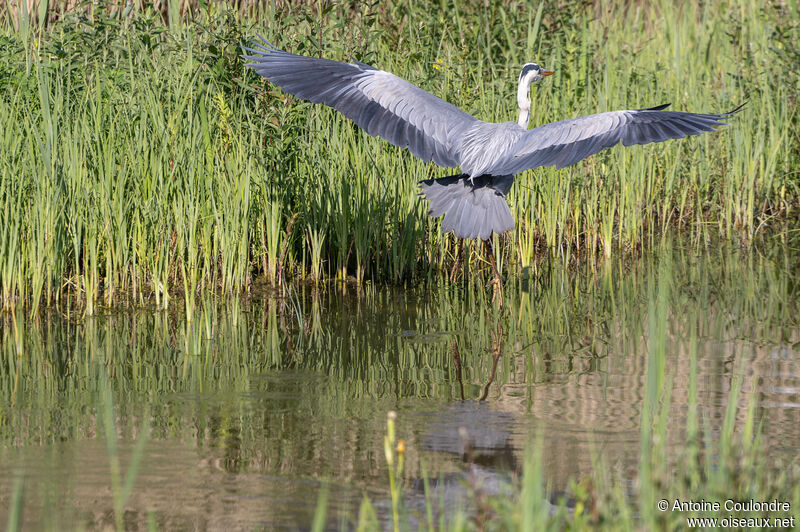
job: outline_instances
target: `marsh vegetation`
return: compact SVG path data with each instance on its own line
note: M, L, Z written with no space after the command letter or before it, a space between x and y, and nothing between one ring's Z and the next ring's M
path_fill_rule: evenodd
M658 498L787 500L792 511L769 516L800 518L800 350L798 244L800 10L796 2L725 1L714 3L520 3L240 3L241 12L216 2L165 3L161 13L142 5L40 3L30 17L0 9L0 522L17 528L305 528L501 529L680 529L689 513L656 511ZM290 51L345 60L351 57L390 71L488 121L514 120L517 66L534 60L557 72L534 89L532 113L536 124L605 110L641 108L669 102L680 111L725 111L746 100L744 111L720 132L648 147L613 148L566 170L540 169L521 175L510 196L516 230L494 242L505 281L505 307L489 304L488 269L474 244L465 246L462 276L448 278L460 248L426 214L415 183L449 173L368 136L332 110L297 101L243 67L239 46L258 32ZM386 434L386 412L397 412L393 435Z
M762 232L785 231L785 221L796 216L798 176L797 95L798 15L796 2L772 5L743 1L676 6L672 2L616 7L577 3L528 6L521 3L452 6L397 2L362 7L355 4L275 4L244 18L214 2L167 26L157 12L82 10L64 14L44 28L27 19L5 22L0 38L4 52L0 66L0 262L4 308L24 306L35 314L42 305L79 305L91 316L98 306L152 302L165 309L176 294L191 320L199 296L247 292L259 279L354 279L396 284L438 281L452 266L457 249L454 239L439 234L438 221L426 218L425 205L417 196L417 180L448 173L367 135L334 111L297 101L243 67L239 45L260 32L291 51L345 60L351 57L391 71L489 122L515 120L514 89L519 65L532 59L551 66L557 73L533 90L533 124L606 110L640 108L671 102L674 109L717 112L749 102L732 126L715 133L653 146L611 149L565 170L540 169L522 174L510 196L517 228L502 241L501 268L515 274L551 256L586 259L635 254L672 231L701 242L715 235L746 243ZM466 255L475 270L483 264L468 248Z

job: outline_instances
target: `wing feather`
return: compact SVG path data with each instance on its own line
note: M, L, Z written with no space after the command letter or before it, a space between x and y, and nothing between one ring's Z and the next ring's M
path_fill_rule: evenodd
M243 49L250 54L242 56L249 61L247 65L289 93L314 103L322 103L338 110L371 135L381 137L396 146L407 148L416 156L425 161L433 160L439 166L454 167L460 164L460 143L454 141L457 136L479 121L467 113L394 75L357 61L346 63L297 55L278 49L263 39Z
M511 148L504 160L498 162L491 170L494 175L509 175L540 166L554 166L562 168L621 142L625 146L665 141L716 130L720 126L728 125L723 120L732 118L744 105L726 113L716 114L663 111L666 105L645 109L607 112L548 124L526 131Z

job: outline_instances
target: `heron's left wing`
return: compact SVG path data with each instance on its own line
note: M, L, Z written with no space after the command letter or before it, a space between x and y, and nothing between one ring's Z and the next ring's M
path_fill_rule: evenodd
M245 48L251 55L242 56L251 62L247 65L289 93L314 103L322 103L338 110L371 135L381 137L396 146L408 148L413 154L426 162L432 160L440 166L454 167L460 164L460 147L456 141L459 132L479 121L453 105L394 75L359 62L344 63L326 59L302 56L282 51L264 40L264 44L252 43L253 48Z
M509 150L507 156L492 169L492 173L499 175L513 174L529 169L542 166L555 166L559 169L573 164L606 148L611 147L620 142L627 146L675 139L710 131L727 123L721 122L740 110L742 105L728 113L709 114L663 111L669 104L652 108L607 112L546 124L525 132Z

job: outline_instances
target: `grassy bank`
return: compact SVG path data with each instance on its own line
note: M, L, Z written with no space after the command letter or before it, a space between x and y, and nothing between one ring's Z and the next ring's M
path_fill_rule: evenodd
M565 170L541 169L522 174L510 197L517 226L501 248L505 271L518 272L549 253L598 257L640 249L674 228L700 239L713 235L746 240L795 216L798 196L797 59L800 55L797 1L766 8L756 0L675 6L671 2L610 8L581 3L545 4L533 11L521 2L490 8L402 2L363 7L358 4L267 8L246 19L214 3L185 20L145 11L63 14L44 29L30 22L2 20L0 72L0 287L3 307L78 304L90 315L98 305L135 304L152 299L164 309L179 294L190 320L201 294L242 292L259 278L329 279L349 277L397 283L437 278L451 267L456 249L454 239L439 235L439 221L427 219L415 181L449 173L368 136L332 110L296 101L244 68L238 54L243 39L260 32L288 50L343 60L353 57L396 73L487 121L515 120L514 92L519 65L532 59L556 70L556 75L533 89L534 124L600 111L672 103L674 109L715 112L749 102L731 126L718 133L653 146L613 149ZM474 245L468 251L472 269L481 264Z

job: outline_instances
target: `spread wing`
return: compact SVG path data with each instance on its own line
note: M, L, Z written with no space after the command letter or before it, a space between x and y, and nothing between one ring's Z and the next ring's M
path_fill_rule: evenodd
M251 42L252 48L243 48L252 54L242 56L251 62L247 65L289 93L314 103L322 103L338 110L371 135L381 137L396 146L408 148L412 154L427 162L431 160L443 167L458 167L460 157L456 140L459 133L478 121L474 117L397 76L360 62L346 63L297 55L283 51L264 41L261 43Z
M721 121L730 118L742 108L744 104L727 113L709 114L663 111L669 104L646 109L608 112L551 123L526 131L509 150L507 156L491 172L497 175L513 174L529 169L542 166L555 166L560 169L575 163L606 148L611 147L620 142L626 146L664 141L702 133L727 124Z

